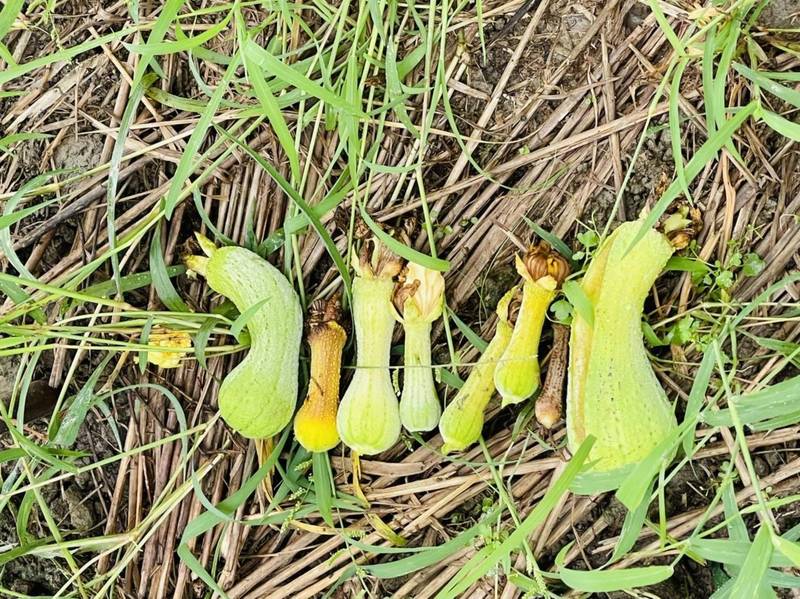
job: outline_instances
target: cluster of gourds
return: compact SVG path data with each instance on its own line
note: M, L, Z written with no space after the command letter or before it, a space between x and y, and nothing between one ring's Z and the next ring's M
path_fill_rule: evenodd
M335 299L312 304L307 324L311 374L307 396L294 418L295 437L308 451L327 451L342 441L356 453L369 455L388 450L399 439L401 426L410 431L431 431L438 425L445 452L464 449L478 440L483 426L485 409L496 388L504 406L532 398L541 383L537 349L549 305L569 272L567 261L543 243L515 259L522 282L508 291L498 304L496 332L458 392L442 413L434 382L430 343L431 324L441 316L444 304L444 280L440 273L411 262L406 264L374 238L365 242L353 260L352 315L356 338L356 370L339 403L339 379L346 334L340 323L340 305ZM581 282L582 293L591 303L592 314L576 312L571 327L566 416L569 448L575 450L589 434L596 438L590 458L596 470L610 470L641 459L677 426L672 409L650 365L642 340L641 319L645 297L674 250L666 235L635 221L622 224L600 246ZM291 285L277 269L250 251L237 247L218 248L205 238L198 236L204 255L187 258L189 269L206 277L210 288L230 299L246 318L252 346L246 358L224 378L219 391L219 410L228 424L248 438L272 437L289 424L296 407L300 348L303 327L300 303ZM405 336L403 388L398 402L390 371L390 354L396 321L402 322ZM541 423L549 427L562 417L559 401L536 411Z

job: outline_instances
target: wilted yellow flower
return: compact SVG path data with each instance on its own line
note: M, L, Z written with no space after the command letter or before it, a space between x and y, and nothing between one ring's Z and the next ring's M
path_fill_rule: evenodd
M427 322L434 322L442 314L445 282L441 273L409 261L405 271L403 281L395 293L395 304L399 311L406 316L416 317ZM414 310L415 314L408 314L410 308Z
M188 349L192 347L191 338L189 334L183 331L174 331L166 329L158 329L150 334L148 340L148 345L172 349ZM180 364L181 359L186 356L188 352L180 351L148 351L147 354L148 361L162 368L177 368Z

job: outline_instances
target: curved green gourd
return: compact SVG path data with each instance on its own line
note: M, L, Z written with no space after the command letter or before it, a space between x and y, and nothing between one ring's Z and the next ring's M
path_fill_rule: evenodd
M664 235L652 229L635 245L630 247L643 224L640 220L621 224L603 244L592 261L581 284L594 309L593 325L576 312L573 321L570 342L570 355L567 402L567 429L569 449L574 452L589 434L596 438L589 457L597 471L613 470L641 460L678 425L671 406L653 371L644 347L641 323L644 302L650 289L673 252L673 247Z
M247 438L265 438L277 434L289 423L296 405L298 386L299 354L303 328L301 307L297 295L289 282L279 270L251 251L238 247L215 248L201 242L205 251L210 254L207 260L201 258L189 266L204 275L212 289L230 299L242 314L258 305L246 324L252 342L248 354L224 379L219 389L218 404L222 417L234 429Z

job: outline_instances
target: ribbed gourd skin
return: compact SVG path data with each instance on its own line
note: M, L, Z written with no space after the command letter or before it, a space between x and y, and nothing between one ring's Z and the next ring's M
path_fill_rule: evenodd
M581 284L594 309L593 325L576 313L572 323L567 401L567 432L569 449L574 452L589 434L596 438L589 459L596 471L614 470L639 461L678 426L671 406L653 370L644 347L641 323L644 300L673 252L673 248L665 236L651 228L636 245L630 246L643 226L640 220L623 223L606 240L591 263Z
M406 322L405 331L404 383L399 406L402 425L406 430L415 432L435 430L441 415L441 409L433 378L430 340L431 322Z
M398 403L392 383L389 367L392 334L395 324L391 301L394 285L392 279L356 277L353 283L353 319L356 334L357 368L340 404L337 416L337 428L342 441L351 449L362 455L373 455L388 450L399 439L401 426Z
M303 330L301 307L297 295L289 282L280 271L254 253L244 248L231 246L217 249L208 260L206 275L209 286L215 291L230 299L242 314L260 302L264 302L246 323L252 342L247 356L224 379L219 390L218 403L222 418L234 429L247 438L267 438L279 433L290 421L296 405L298 388L299 353Z
M445 409L439 423L439 430L443 440L442 452L446 454L452 451L461 451L478 441L484 424L484 412L495 391L494 382L494 375L496 368L512 337L513 327L508 321L508 308L517 288L511 288L500 301L496 310L498 319L495 332L490 342L471 371L469 376L452 401Z

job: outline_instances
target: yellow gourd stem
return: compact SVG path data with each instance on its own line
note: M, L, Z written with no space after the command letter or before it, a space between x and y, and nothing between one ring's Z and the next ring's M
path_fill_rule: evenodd
M323 322L311 324L308 339L310 350L310 363L311 375L306 399L294 419L294 429L296 438L304 448L311 452L324 452L336 446L340 440L336 425L336 417L339 401L339 387L342 352L346 339L346 331L334 320L328 320Z

